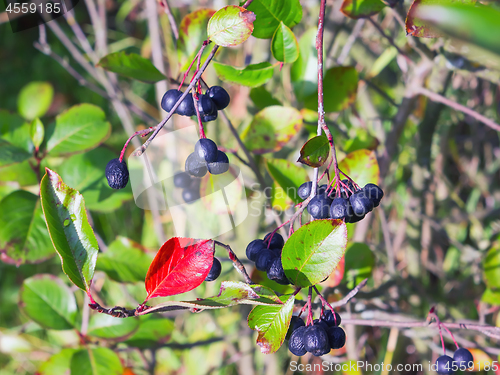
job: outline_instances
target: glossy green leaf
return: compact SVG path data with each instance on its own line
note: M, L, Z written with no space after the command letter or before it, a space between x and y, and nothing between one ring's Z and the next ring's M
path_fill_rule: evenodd
M255 20L255 14L247 9L233 5L229 5L217 11L209 20L207 28L207 32L209 40L218 45L226 47L238 45L246 41L251 34L254 28L253 23Z
M41 198L43 211L52 241L61 259L63 270L72 282L80 288L89 292L91 282L93 275L98 252L98 244L92 229L88 221L83 197L78 191L67 186L56 173L47 168L41 183Z
M498 42L500 33L500 8L492 6L478 6L458 4L454 1L453 5L439 6L426 6L421 8L418 12L418 17L423 20L428 22L436 28L448 36L466 41L489 50L500 55L500 46Z
M181 66L181 71L187 70L189 64L193 61L203 42L208 39L207 28L209 20L213 15L215 11L211 9L199 9L184 16L179 25L179 38L177 46L178 50L179 59ZM202 63L210 53L210 48L206 48L202 57Z
M103 347L82 349L78 351L72 356L70 364L71 375L122 375L124 370L121 363L120 359L115 352L108 348Z
M417 37L438 37L444 35L441 31L432 25L431 22L420 19L422 7L431 6L449 6L458 1L464 4L474 4L477 0L414 0L411 5L408 11L406 21L406 31L407 35L411 35ZM459 23L458 25L464 25Z
M20 148L0 138L0 167L4 167L23 162L31 157L31 154Z
M349 153L339 164L339 168L353 179L358 185L362 187L369 183L378 183L380 173L377 159L374 151L363 149Z
M39 118L35 118L32 122L30 126L30 136L35 148L39 148L43 141L45 132L43 124Z
M83 195L87 209L100 212L112 212L121 207L122 203L134 198L129 184L125 189L118 190L114 190L109 187L105 175L105 169L108 161L117 157L115 153L104 147L99 147L85 153L73 155L65 159L58 169L59 174L65 183L77 190Z
M322 136L317 136L310 139L303 145L300 151L300 156L298 162L305 164L312 167L319 167L323 165L326 161L329 155L330 149L330 145L328 139L325 135L320 135Z
M281 62L288 63L292 63L297 60L299 53L299 46L296 38L294 34L289 27L288 27L281 21L279 26L274 34L273 38L271 42L271 51L275 59Z
M272 38L281 21L290 28L299 23L302 18L302 7L299 0L254 0L248 7L247 9L255 13L256 19L254 22L254 31L252 35L257 38L266 39Z
M6 141L32 155L34 148L34 146L30 136L30 129L31 125L17 114L8 112L8 111L0 109L0 136L1 140Z
M266 163L268 171L273 179L279 186L283 190L279 191L283 193L294 203L299 203L301 200L297 193L298 189L303 182L308 180L307 170L285 159L267 159ZM273 193L277 193L275 190Z
M212 64L218 77L225 82L238 84L251 87L257 87L263 85L273 77L274 66L267 62L249 65L243 68L235 68L230 65L227 65L220 63L214 61Z
M241 136L244 143L247 148L257 154L279 151L289 142L291 138L299 132L303 124L301 113L296 109L291 107L271 106L262 110L255 115L252 121L249 125L243 132Z
M96 266L97 270L104 271L113 280L126 283L135 282L144 282L149 266L154 258L145 252L139 245L128 239L123 237L119 237L110 244L106 252L99 255Z
M276 352L280 348L284 341L290 322L292 316L295 297L293 296L285 296L279 297L284 304L276 306L256 306L250 313L248 317L248 324L251 329L258 331L257 345L259 346L262 353L267 354L271 354Z
M51 356L49 360L42 363L38 370L37 374L42 375L68 375L68 371L70 367L71 359L74 353L78 351L77 349L69 348L65 348L58 353Z
M56 254L48 232L38 196L23 190L18 190L5 197L0 203L0 212L5 213L0 216L0 251L3 261L9 263L14 264L18 266L24 263L36 263L47 259Z
M170 320L161 318L157 318L152 315L150 315L139 318L140 323L139 327L132 336L124 342L130 346L142 348L153 347L159 345L168 341L170 336L174 329L174 323Z
M283 104L279 100L275 99L269 91L263 86L259 86L251 89L250 92L250 98L256 107L260 109L271 106L276 105L280 106Z
M382 1L378 0L344 0L341 6L341 12L348 17L353 19L366 18L378 13L386 6Z
M20 305L25 313L33 320L45 328L60 330L73 329L76 327L77 306L74 294L63 282L62 280L52 275L46 274L40 274L24 280L20 295Z
M366 244L362 243L352 243L347 249L345 255L345 277L348 284L348 288L353 288L366 278L369 278L375 265L375 258L374 254Z
M26 119L30 121L38 117L42 117L48 110L52 102L54 90L51 84L47 82L31 82L22 88L21 92L19 94L17 103L19 113Z
M29 186L34 186L38 184L37 177L30 164L33 160L28 159L20 163L12 164L8 166L2 167L0 173L0 182L8 182L15 181L20 187ZM9 184L0 184L5 189L10 189L10 192L16 190L16 187ZM5 197L8 193L4 195Z
M345 252L347 243L347 231L345 223L340 220L315 220L304 225L294 232L285 244L282 254L282 261L286 276L295 285L301 287L307 287L319 283L331 274L336 267Z
M317 51L315 47L317 28L310 28L300 37L299 44L299 57L292 65L290 72L291 79L293 84L295 95L300 102L303 102L305 97L312 95L317 94ZM317 113L317 106L314 111Z
M485 257L483 265L484 275L485 281L488 288L495 289L500 289L500 246L495 246L489 250Z
M138 328L140 323L138 318L118 319L112 316L103 314L93 314L90 320L87 335L93 336L105 339L123 340L134 333Z
M110 133L111 129L111 125L106 121L104 111L99 107L89 104L80 104L70 108L56 117L55 125L50 126L46 131L47 141L47 150L51 156L70 154L90 150L106 140Z
M137 54L133 53L128 54L123 51L112 53L101 58L97 65L107 70L121 75L130 78L149 83L154 83L166 79L166 77L155 67L151 61Z
M324 108L325 112L338 112L345 109L355 101L357 93L358 79L358 73L354 67L347 67L339 66L328 69L324 76ZM317 109L318 105L317 88L315 93L306 97L305 100L305 106L312 110Z

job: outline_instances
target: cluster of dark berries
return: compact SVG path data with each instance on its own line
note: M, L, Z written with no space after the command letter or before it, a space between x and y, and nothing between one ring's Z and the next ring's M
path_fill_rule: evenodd
M225 152L219 151L215 142L207 138L202 138L196 143L194 152L189 155L185 163L185 171L194 177L203 177L208 172L215 175L227 172L229 168L229 160Z
M331 349L340 349L345 345L346 339L345 331L339 325L341 321L340 315L329 310L325 310L320 319L315 319L312 325L306 326L303 320L297 316L293 316L291 321L289 330L287 334L289 341L288 346L291 353L298 356L302 356L309 352L316 356L321 356L329 353Z
M366 214L373 210L373 208L378 206L384 194L382 190L377 185L370 183L361 189L357 188L350 180L342 180L343 184L340 189L340 193L338 198L335 189L331 188L327 191L327 185L318 186L317 195L311 199L307 207L309 214L315 219L345 219L346 222L351 223L357 222L364 218ZM306 199L311 194L312 182L306 182L299 187L298 194L301 199Z
M216 280L220 275L221 273L221 265L220 261L216 258L214 257L212 266L206 278L205 277L205 281L209 281L208 282Z
M200 179L194 178L186 172L179 172L174 175L173 182L175 187L183 189L182 193L182 197L185 202L189 204L199 199L200 199Z
M455 351L453 358L449 356L445 355L439 357L436 361L437 373L441 375L446 375L453 374L459 370L464 371L474 366L473 357L470 351L465 348L460 348Z
M214 121L218 115L218 110L221 110L227 107L230 101L229 95L225 89L219 86L212 86L207 90L205 94L198 94L198 109L202 122ZM162 108L169 113L183 94L182 91L175 89L171 89L166 92L163 97L161 103ZM177 114L190 117L196 115L196 112L192 95L189 92L179 105L175 111Z
M128 182L129 178L129 172L126 164L124 160L120 161L118 157L109 161L105 169L105 173L109 186L114 189L121 189L125 188Z
M266 271L269 279L275 281L280 284L285 285L291 284L286 277L281 260L281 255L284 244L284 239L279 233L271 232L266 235L263 240L257 239L250 242L246 249L246 255L249 260L255 262L256 268L260 271Z

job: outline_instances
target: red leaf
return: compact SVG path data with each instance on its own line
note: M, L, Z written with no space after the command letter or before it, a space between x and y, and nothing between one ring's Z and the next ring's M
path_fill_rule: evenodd
M184 293L197 287L204 281L210 270L213 262L214 248L214 244L213 240L197 240L189 238L174 237L165 242L158 252L150 266L146 276L145 285L148 295L145 302L151 298L158 297L164 297Z

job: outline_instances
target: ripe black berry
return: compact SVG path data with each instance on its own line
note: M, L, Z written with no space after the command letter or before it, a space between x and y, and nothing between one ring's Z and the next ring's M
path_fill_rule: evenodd
M349 216L349 214L352 209L350 211L350 204L348 200L344 198L340 197L339 198L335 198L332 202L330 208L330 218L335 219L342 219L347 216Z
M436 361L437 371L438 374L443 375L447 375L452 374L454 373L453 368L454 361L452 360L454 359L449 356L445 355L439 357Z
M317 191L318 195L324 195L328 186L327 184L322 184L324 185L319 186Z
M201 94L200 94L198 98L198 109L200 113L200 116L203 116L211 114L215 111L217 111L217 109L214 103L211 99L211 98L205 95Z
M219 86L212 86L206 91L206 95L212 99L212 100L215 104L218 110L221 110L225 109L228 105L230 101L230 97L226 90L223 88Z
M307 207L309 214L315 219L327 219L330 215L330 206L332 202L329 198L324 195L318 195L312 198Z
M353 184L350 180L345 179L341 181L348 186L348 189L341 185L340 190L341 196L346 199L350 197L356 190Z
M205 281L213 281L218 278L221 273L221 265L220 261L216 258L214 257L212 266L206 278L205 277Z
M316 356L320 356L325 354L329 352L330 348L328 337L326 332L321 325L313 325L308 327L307 327L304 333L304 346L306 350Z
M473 367L474 363L473 362L473 357L470 351L465 348L461 348L457 350L456 350L454 354L453 358L459 370L465 371L467 369L471 367Z
M331 327L340 325L341 321L341 319L340 315L336 312L334 313L330 310L325 310L322 316L322 319Z
M228 171L229 167L229 160L227 156L224 152L220 151L218 151L217 156L217 158L215 162L209 163L207 164L208 170L210 173L216 175L224 173Z
M313 323L314 325L318 325L320 326L326 331L329 327L328 325L324 320L314 319Z
M285 274L280 257L276 256L270 262L267 269L266 268L268 278L282 285L286 285L290 284L289 280L286 278Z
M271 249L282 249L284 245L284 240L282 236L277 232L276 231L273 235L269 245L270 250ZM268 241L271 236L271 235L273 232L270 233L269 233L264 237L264 241L268 242Z
M306 199L310 195L312 187L312 181L308 181L308 182L303 183L299 188L297 192L298 196L303 200Z
M161 102L161 106L166 112L170 112L172 108L173 108L175 104L182 95L182 92L176 89L171 89L166 92L163 97Z
M249 243L246 249L246 255L248 259L254 262L255 262L261 251L265 250L266 249L266 245L263 240L259 239L256 239Z
M372 211L374 206L373 201L368 198L365 194L365 191L362 189L352 195L349 199L354 215L359 217L362 216L364 217L368 212Z
M304 327L306 325L305 324L304 320L297 316L292 316L288 330L285 338L288 340L293 332L300 327Z
M200 193L199 188L187 188L183 190L182 195L184 201L189 204L192 203L197 200L200 199Z
M190 186L192 182L191 176L188 173L184 172L179 172L174 175L173 182L175 187L181 188L185 188Z
M275 257L275 255L271 251L267 249L263 249L259 254L255 261L256 268L260 271L266 271L271 262Z
M383 190L375 184L369 183L363 188L365 190L365 194L368 198L372 200L375 207L379 206L380 202L384 195Z
M183 100L177 108L175 112L177 114L190 117L195 115L196 114L194 106L192 94L190 92Z
M306 354L307 350L305 349L304 340L304 334L307 328L304 326L300 327L299 327L293 331L290 337L289 344L288 346L291 353L297 356L302 356Z
M195 153L191 153L186 160L185 164L185 168L186 172L195 177L203 177L207 172L207 167L205 162L201 161L197 158Z
M129 178L129 172L126 164L123 159L121 163L118 157L109 161L105 169L105 173L109 186L114 189L121 189L125 188L128 182Z
M194 152L199 159L208 163L215 162L217 158L218 151L216 143L210 139L206 138L202 138L204 139L199 139L195 145Z
M340 327L336 326L335 326L328 328L327 333L329 341L330 347L333 349L339 349L343 347L345 345L346 339L345 331Z

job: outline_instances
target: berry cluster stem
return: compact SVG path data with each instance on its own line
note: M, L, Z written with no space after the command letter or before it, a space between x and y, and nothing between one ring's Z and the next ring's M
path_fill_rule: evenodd
M457 349L459 349L459 346L450 330L446 327L444 323L441 322L435 311L433 306L430 311L428 316L432 319L433 318L436 322L440 335L442 343L444 354L446 354L445 351L444 341L442 333L442 328L444 328L450 336L452 339Z

